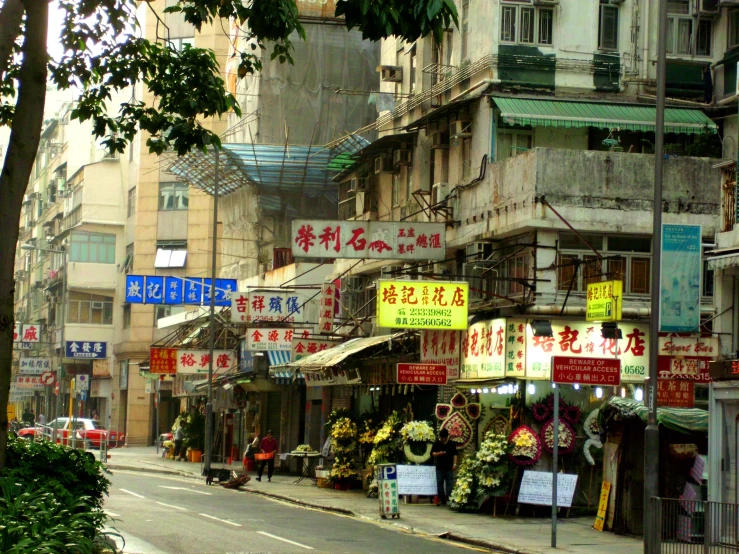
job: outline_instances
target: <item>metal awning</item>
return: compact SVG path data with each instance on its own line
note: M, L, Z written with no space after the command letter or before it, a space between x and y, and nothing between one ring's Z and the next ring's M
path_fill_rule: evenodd
M657 407L657 420L658 424L682 433L708 433L708 411L696 408L681 408ZM601 415L610 410L617 410L624 418L639 418L646 426L648 419L648 408L643 404L632 399L612 397L601 410Z
M330 149L320 146L250 144L252 143L223 144L219 159L219 195L226 195L248 185L257 186L261 195L267 195L274 205L282 194L293 193L312 198L324 196L326 192L326 185L341 168L330 164L339 154L351 154L370 143L358 136L348 144L342 143L342 149ZM206 153L197 150L175 159L167 170L192 186L212 195L215 170L215 151L211 149Z
M269 362L269 367L275 366L279 366L284 365L289 363L291 359L291 351L268 351L267 354Z
M400 332L395 334L353 339L335 347L319 352L282 366L275 367L275 370L293 368L299 371L314 372L336 365L353 355L363 351L371 347L385 343L392 343L392 341L408 334L405 332Z
M706 251L706 257L709 269L716 270L721 270L734 267L739 267L739 247L734 246L725 248Z
M503 123L510 125L560 127L570 128L593 127L606 129L617 128L624 130L654 132L656 122L656 107L647 105L570 101L494 96L494 102L501 112L500 116ZM665 107L665 132L684 134L700 133L707 129L712 132L717 132L717 125L699 109L683 107Z

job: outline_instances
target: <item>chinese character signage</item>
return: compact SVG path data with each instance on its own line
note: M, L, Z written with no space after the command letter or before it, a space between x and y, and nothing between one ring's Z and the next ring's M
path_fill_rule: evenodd
M553 356L552 361L552 382L560 384L579 384L586 383L591 385L610 386L616 386L620 384L620 360L612 358L593 358L587 357Z
M111 377L110 366L110 362L108 358L103 359L99 359L93 360L92 367L92 373L93 377Z
M384 517L388 515L397 514L400 512L398 504L399 500L397 473L397 466L394 464L383 464L376 467L376 477L379 487L378 487L380 514Z
M127 275L126 280L125 299L126 303L184 305L182 304L209 305L210 299L211 279L184 277ZM216 306L231 306L231 295L237 290L237 281L232 279L216 279Z
M291 361L295 361L308 356L331 348L340 344L340 342L330 340L299 337L293 336L292 343Z
M447 369L447 380L451 380L459 378L460 366L460 331L436 330L431 330L425 329L421 331L421 362L439 364L445 365Z
M380 281L378 283L377 296L377 321L379 327L429 329L466 330L468 311L468 282L420 281Z
M695 332L700 326L700 302L702 274L702 237L700 225L680 225L662 224L662 256L660 260L661 266L659 328L661 332Z
M526 331L528 326L526 320L522 319L506 319L506 344L505 373L507 377L525 378L526 372L526 364L525 360L526 346Z
M622 281L618 280L592 283L588 283L587 287L586 304L586 320L598 322L613 322L620 321L622 310Z
M440 260L445 259L445 223L424 223L373 221L292 220L292 252L294 257L374 259Z
M333 323L335 311L337 304L337 300L336 296L338 287L332 283L324 283L322 286L319 305L318 329L320 333L333 333Z
M17 321L14 325L14 331L13 342L21 342L22 336L22 332L23 324L18 322Z
M679 336L671 334L665 337L659 336L659 355L674 356L688 356L693 357L716 358L719 354L719 344L718 337L700 337L699 335L685 336Z
M710 368L711 358L699 357L678 357L664 356L660 355L658 358L658 379L689 379L697 382L706 384L711 381Z
M66 341L65 356L67 358L100 359L107 357L107 342L77 341Z
M505 351L506 339L505 335L506 325L506 319L494 319L496 320L480 321L470 326L467 331L462 333L461 346L461 375L462 379L479 378L499 378L505 376Z
M422 384L445 385L447 382L446 365L442 364L418 363L397 363L397 384Z
M734 379L739 379L739 360L735 359L728 360L714 361L709 362L709 367L710 377L715 380Z
M247 341L247 351L292 351L292 341L294 332L292 329L278 328L260 328L258 329L248 329L246 333Z
M47 358L21 358L19 361L19 373L29 375L40 375L47 371L51 371L51 361Z
M18 375L14 384L15 384L15 388L20 389L43 390L45 386L41 379L40 375Z
M234 323L246 323L249 316L249 292L234 292L231 298L231 321Z
M36 343L40 342L40 325L36 324L21 324L20 327L21 333L19 341L25 343ZM16 329L17 332L18 325ZM14 331L14 335L16 334Z
M176 348L150 348L150 366L149 371L153 374L169 374L173 375L177 373L177 367L178 353Z
M531 327L527 325L526 350L526 379L551 379L551 356L619 358L621 362L621 382L643 382L646 377L649 353L648 340L648 324L634 323L621 323L620 328L623 334L623 339L603 339L599 325L576 321L570 322L552 321L553 337L534 336ZM589 384L586 380L582 384ZM505 355L510 356L510 352Z
M690 380L668 380L658 379L657 396L657 406L684 408L692 408L694 405L694 382Z
M208 350L189 350L177 349L176 370L177 374L207 374L209 370L210 360L210 354ZM228 350L214 350L214 356L213 371L228 369L232 367L235 361L235 357L234 353Z

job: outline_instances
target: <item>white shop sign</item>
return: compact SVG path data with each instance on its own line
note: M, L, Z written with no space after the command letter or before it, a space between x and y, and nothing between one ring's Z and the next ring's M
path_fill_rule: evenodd
M423 465L397 465L398 494L403 495L411 495L434 496L437 494L437 487L435 466Z
M552 474L548 472L524 471L518 498L518 503L550 506L552 505ZM575 491L578 476L575 474L566 474L560 473L558 476L557 499L558 507L571 507Z

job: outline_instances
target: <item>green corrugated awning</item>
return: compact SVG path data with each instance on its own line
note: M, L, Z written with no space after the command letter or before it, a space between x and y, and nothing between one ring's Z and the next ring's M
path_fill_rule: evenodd
M656 108L652 106L605 103L529 99L505 97L495 97L494 101L501 112L501 120L508 125L542 126L576 128L581 127L594 127L607 129L616 128L634 131L655 131ZM665 132L684 134L701 133L707 128L712 132L717 132L717 125L699 109L668 107L665 111Z
M702 409L692 408L679 408L657 407L657 420L658 424L676 431L684 433L696 432L701 433L708 433L708 412ZM627 398L611 397L605 407L600 410L602 414L610 408L617 410L624 417L638 417L646 426L648 419L648 408L643 404Z

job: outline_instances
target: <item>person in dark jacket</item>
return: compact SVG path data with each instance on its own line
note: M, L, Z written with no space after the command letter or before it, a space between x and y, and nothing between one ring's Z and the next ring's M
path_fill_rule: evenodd
M449 434L446 429L442 429L439 433L439 439L433 444L431 453L435 460L436 466L436 473L439 502L439 506L445 506L453 489L454 481L454 472L457 468L457 447L455 443L449 440Z

